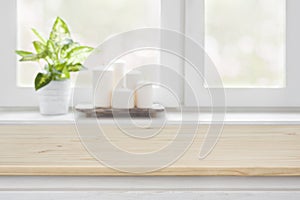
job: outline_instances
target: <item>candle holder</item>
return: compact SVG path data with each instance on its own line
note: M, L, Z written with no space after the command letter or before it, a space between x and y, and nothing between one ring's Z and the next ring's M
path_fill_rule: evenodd
M156 117L157 114L165 111L165 109L162 105L155 104L150 108L140 108L124 109L108 108L94 107L91 105L86 105L80 104L82 105L78 105L75 107L76 111L80 112L86 115L86 117L114 117L114 115L117 115L118 117L123 116L128 116L128 114L132 117L148 117L146 118L152 117Z

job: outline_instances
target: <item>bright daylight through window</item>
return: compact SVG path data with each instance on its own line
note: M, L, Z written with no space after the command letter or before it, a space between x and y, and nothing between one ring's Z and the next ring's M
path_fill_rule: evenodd
M286 25L286 0L205 0L205 47L209 55L215 64L220 74L226 88L284 88L286 84L285 47ZM206 69L206 77L209 77L209 69Z

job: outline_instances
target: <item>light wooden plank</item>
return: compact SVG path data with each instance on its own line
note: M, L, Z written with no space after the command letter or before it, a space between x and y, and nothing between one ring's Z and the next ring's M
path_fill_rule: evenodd
M175 163L169 167L163 169L152 173L142 174L137 175L167 175L208 176L212 175L233 176L300 176L300 125L279 125L275 126L265 125L226 125L220 139L215 148L207 158L203 160L198 160L201 145L208 127L203 124L198 131L197 136L188 151ZM111 176L128 175L132 174L123 173L109 168L101 164L86 151L79 138L74 125L0 125L0 175L107 175ZM134 139L120 132L117 127L109 125L104 127L109 135L109 139L118 146L131 152L150 152L171 142L176 135L177 126L168 126L158 135L148 140L140 140ZM143 131L149 131L149 129L140 129L135 128L131 129L137 133ZM187 134L191 130L189 126L185 127Z

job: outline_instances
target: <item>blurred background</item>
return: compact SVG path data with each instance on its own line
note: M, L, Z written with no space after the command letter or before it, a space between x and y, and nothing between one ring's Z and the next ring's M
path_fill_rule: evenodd
M285 50L286 0L205 0L205 49L215 64L223 80L225 88L282 88L286 86ZM150 27L160 27L160 0L18 0L18 49L33 49L31 42L35 37L31 32L31 27L39 30L44 37L48 37L51 27L56 16L62 17L70 27L73 34L74 39L82 44L95 47L112 35L137 28ZM130 68L141 65L159 63L159 53L151 50L143 50L123 57ZM39 69L36 64L26 63L18 63L17 78L17 85L23 87L32 87L35 75ZM79 84L88 85L89 76ZM210 69L205 69L208 78Z

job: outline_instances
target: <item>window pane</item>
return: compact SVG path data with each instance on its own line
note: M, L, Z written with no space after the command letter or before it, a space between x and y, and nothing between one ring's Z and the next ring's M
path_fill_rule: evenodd
M236 88L280 88L285 87L286 78L285 57L285 50L286 0L205 0L205 47L208 54L216 66L223 80L225 87ZM210 77L210 70L206 66L206 77Z
M18 49L28 49L33 50L31 42L37 38L32 34L31 29L33 27L40 31L46 38L56 17L59 16L63 18L71 28L72 35L75 41L79 41L81 44L88 45L95 47L102 43L105 39L114 34L138 28L149 27L160 27L160 0L18 0ZM33 81L36 74L39 69L37 64L33 63L18 63L17 78L19 86L33 86ZM140 63L144 60L142 54L132 54L138 59L127 58L129 62L132 60ZM145 56L149 59L149 57L157 58L157 54L148 52ZM126 63L130 66L132 63Z

